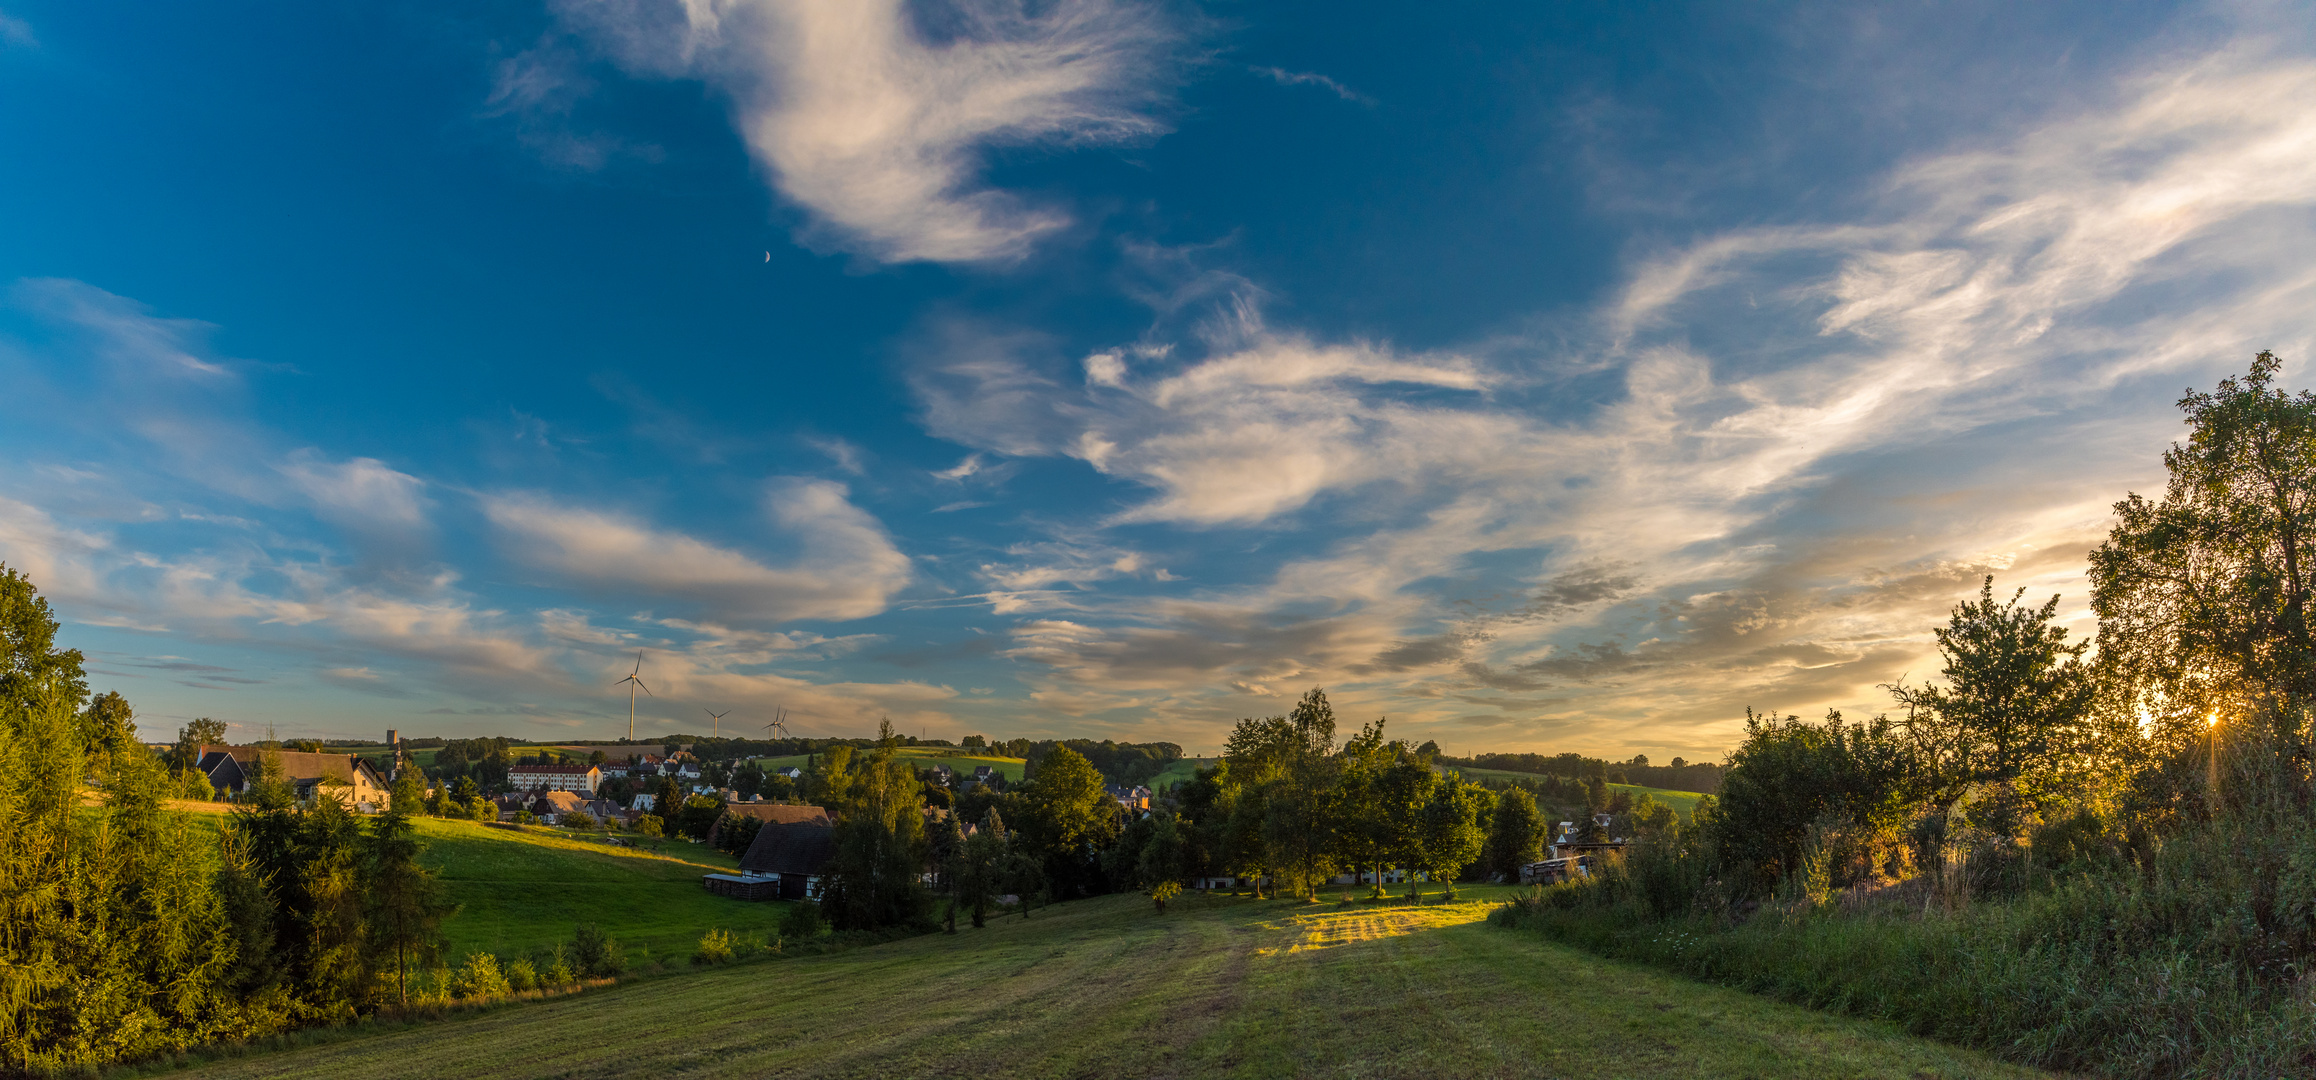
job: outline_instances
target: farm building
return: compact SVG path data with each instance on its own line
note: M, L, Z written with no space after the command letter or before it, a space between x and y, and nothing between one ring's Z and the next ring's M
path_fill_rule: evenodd
M740 861L740 875L712 874L703 876L703 885L711 891L744 899L818 899L822 877L835 852L833 823L765 823Z

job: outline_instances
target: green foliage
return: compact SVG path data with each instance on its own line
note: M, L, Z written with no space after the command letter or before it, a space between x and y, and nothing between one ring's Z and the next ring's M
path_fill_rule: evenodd
M116 696L95 712L83 707L78 655L54 650L55 623L22 575L0 569L0 852L0 1043L0 1071L26 1073L90 1067L273 1030L283 1023L280 998L239 998L227 981L235 958L232 928L217 887L218 851L162 804L174 788L161 763L135 740L129 710ZM86 778L102 796L93 813L80 813L80 782Z
M644 814L638 817L635 828L639 834L649 838L657 839L664 836L664 823L662 818L655 814Z
M1834 845L1833 885L1843 885L1868 874L1887 856L1912 808L1906 797L1913 781L1913 759L1895 727L1884 717L1865 724L1848 724L1834 711L1822 725L1748 712L1745 740L1732 755L1712 827L1719 874L1739 896L1763 895L1800 867L1814 828L1822 843Z
M821 903L831 924L840 930L890 927L924 918L928 901L919 879L925 847L915 771L903 761L894 760L890 750L898 743L887 721L882 746L856 761L848 748L835 748L828 756L830 767L823 773L824 794L838 809L833 862L824 880Z
M1508 883L1518 883L1521 868L1540 859L1549 827L1538 813L1533 797L1527 791L1509 787L1498 796L1483 851L1482 863L1487 872Z
M1966 823L2005 840L2017 838L2041 811L2064 797L2067 773L2085 749L2086 721L2095 692L2089 670L2078 661L2090 643L2066 644L2066 629L2053 625L2058 596L2036 609L2018 604L2023 588L2004 604L1996 601L1989 575L1977 601L1957 605L1948 626L1934 631L1944 662L1945 686L1893 687L1893 693L1907 709L1905 723L1922 798L1943 813L1975 789L1978 793Z
M455 910L443 897L438 875L420 864L422 849L415 835L410 806L418 786L407 773L396 785L388 810L376 820L368 848L366 900L369 933L377 956L391 957L391 974L398 1003L408 1004L408 975L432 965L442 952L442 924Z
M683 799L675 821L676 831L681 835L703 840L707 839L716 823L724 814L724 805L721 799L709 794L695 794Z
M487 952L476 952L468 955L462 965L454 973L450 991L461 1000L491 1000L507 997L514 989L503 972L495 955Z
M734 938L729 931L721 929L710 929L702 935L691 958L694 965L710 965L728 962L734 955Z
M789 905L782 917L780 932L784 938L795 940L809 940L821 932L823 921L819 904L807 901Z
M587 923L576 926L571 947L571 955L574 966L582 974L593 977L607 977L619 975L627 969L624 950L618 942L604 933L596 924Z
M1168 880L1159 882L1151 888L1149 894L1158 912L1163 914L1169 901L1179 896L1183 890L1178 882Z
M540 978L535 965L529 958L517 958L506 965L505 970L506 978L512 989L517 992L530 992L540 989Z

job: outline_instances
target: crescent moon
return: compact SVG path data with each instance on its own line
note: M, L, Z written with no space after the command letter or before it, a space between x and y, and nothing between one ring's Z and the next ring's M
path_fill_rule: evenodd
M770 262L770 254L767 250L764 254L764 260L767 264Z

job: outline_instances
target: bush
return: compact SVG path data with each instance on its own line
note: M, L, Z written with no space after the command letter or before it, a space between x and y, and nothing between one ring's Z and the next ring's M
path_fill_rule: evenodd
M578 970L586 976L607 977L619 975L626 969L626 960L622 947L593 924L583 924L576 927L572 951L573 959Z
M470 953L463 966L452 975L451 992L460 999L485 1000L504 997L511 993L510 983L502 971L495 955L485 952Z
M512 818L513 823L519 825L528 825L537 823L536 815L526 809L515 812Z
M719 929L711 929L702 934L691 961L696 965L711 965L728 961L733 957L734 948L732 935L727 931Z
M566 956L566 947L558 942L552 953L549 966L543 977L547 985L560 987L569 985L577 981L577 976Z
M523 992L534 991L540 988L540 981L534 964L527 958L513 960L506 968L507 980L514 990Z
M216 790L205 775L194 769L187 769L177 778L180 789L177 793L177 797L188 800L204 802L214 801L216 797Z
M784 938L797 939L809 939L821 931L822 921L818 903L809 901L794 903L781 919L781 933Z
M586 831L595 829L598 823L594 817L584 812L574 812L561 816L560 823L563 827L580 831Z
M639 817L634 828L641 835L655 839L664 836L665 829L663 819L654 814L644 814Z

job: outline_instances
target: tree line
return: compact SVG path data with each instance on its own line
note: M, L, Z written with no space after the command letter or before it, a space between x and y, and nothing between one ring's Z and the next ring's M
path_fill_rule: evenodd
M0 1066L16 1074L83 1068L314 1024L338 1022L405 998L409 973L437 959L446 908L433 875L422 867L407 809L392 810L365 823L325 794L301 809L275 757L263 756L251 795L215 833L165 806L198 772L170 776L168 763L139 741L131 708L117 693L90 696L79 651L56 647L57 622L23 574L0 566L0 851L0 967L7 989L0 997ZM419 801L414 776L397 793L400 807Z
M2188 435L2162 456L2168 479L2160 497L2128 494L2088 563L2096 636L2074 639L2059 621L2057 596L2036 604L1987 580L1933 632L1942 663L1937 680L1888 685L1892 710L1865 720L1750 712L1715 801L1688 824L1657 830L1612 872L1510 905L1499 918L1618 954L1823 1001L1856 1002L1923 1033L1996 1048L2040 1066L2114 1076L2301 1075L2316 1055L2316 1007L2305 992L2316 955L2316 590L2316 394L2277 389L2278 360L2262 352L2246 375L2181 399Z

